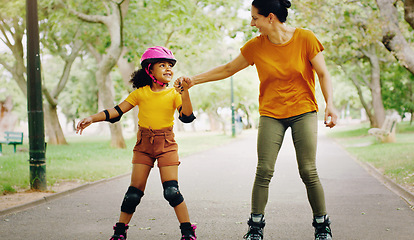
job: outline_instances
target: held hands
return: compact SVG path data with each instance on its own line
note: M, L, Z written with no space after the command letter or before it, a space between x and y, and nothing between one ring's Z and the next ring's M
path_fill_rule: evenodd
M337 115L335 108L331 106L327 106L325 110L325 114L324 123L326 127L333 128L337 123L338 116Z
M87 118L82 119L77 125L76 133L79 133L81 135L84 129L93 123L93 122L91 117L87 117Z
M174 82L174 86L177 92L181 94L182 92L186 91L193 86L194 86L194 83L190 77L180 77Z

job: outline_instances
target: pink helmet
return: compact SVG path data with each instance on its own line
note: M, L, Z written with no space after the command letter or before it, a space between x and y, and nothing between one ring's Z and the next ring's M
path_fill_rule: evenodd
M172 52L168 49L164 47L158 46L154 46L156 47L151 47L146 50L143 54L141 58L141 64L144 68L144 65L152 64L158 62L162 60L166 60L170 61L174 66L176 62L176 60Z

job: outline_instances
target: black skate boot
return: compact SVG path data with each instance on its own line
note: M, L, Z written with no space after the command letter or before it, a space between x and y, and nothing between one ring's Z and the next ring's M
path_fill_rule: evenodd
M181 233L182 235L181 240L196 240L196 235L195 233L196 225L191 225L191 223L187 222L185 223L181 223L180 225Z
M249 227L248 233L245 234L243 238L247 240L262 240L263 238L263 229L265 225L265 222L263 214L251 214L251 216L247 223L248 223Z
M315 240L332 240L332 234L330 226L330 222L331 223L328 215L326 215L322 216L314 217L313 223L312 225L314 226L315 230Z
M122 223L115 223L117 224L113 227L114 231L114 235L109 239L112 240L126 240L127 238L127 229L130 227L126 224Z

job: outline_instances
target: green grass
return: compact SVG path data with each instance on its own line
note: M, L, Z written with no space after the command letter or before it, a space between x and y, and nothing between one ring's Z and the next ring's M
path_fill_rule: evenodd
M56 183L64 181L77 180L83 182L91 182L120 175L129 172L131 168L132 149L135 144L136 138L126 139L127 149L115 149L110 147L110 138L78 136L67 139L69 143L68 145L48 145L46 153L46 167L47 185L51 186ZM14 155L12 146L3 146L3 156L0 156L0 194L10 193L30 188L29 179L29 160L28 144L18 146L19 152ZM218 133L195 133L177 132L176 139L179 145L179 153L181 157L227 143L232 140L231 136L225 135Z
M367 134L369 127L365 124L337 129L327 135L336 139L338 143L345 147L345 149L361 161L370 163L386 175L400 184L413 189L414 185L414 125L411 125L407 122L403 122L397 124L396 143L380 143L374 137Z

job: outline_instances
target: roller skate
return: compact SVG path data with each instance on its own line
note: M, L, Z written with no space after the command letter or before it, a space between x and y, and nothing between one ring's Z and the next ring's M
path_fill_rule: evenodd
M331 223L328 215L323 215L325 216L315 217L314 218L312 225L314 226L315 230L315 240L332 240L332 234L330 226L330 222Z
M114 235L109 239L112 240L126 240L127 238L127 229L130 227L126 224L122 223L115 223L117 224L113 227L114 231Z
M245 234L243 238L247 240L262 240L263 238L263 229L265 225L264 215L262 214L251 214L251 216L247 223L248 223L249 227L248 233Z
M196 240L197 238L196 239L195 229L197 228L196 225L191 225L191 223L183 223L180 225L181 233L182 235L181 240Z

